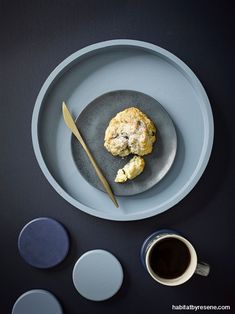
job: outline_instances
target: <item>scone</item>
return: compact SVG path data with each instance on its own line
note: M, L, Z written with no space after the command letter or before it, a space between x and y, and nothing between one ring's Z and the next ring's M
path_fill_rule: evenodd
M104 145L105 147L112 155L124 157L132 153L133 154L141 156L151 153L153 148L153 144L156 140L156 129L153 122L142 112L138 108L132 107L120 112L113 118L111 120L105 132Z
M126 182L129 178L129 180L133 179L144 171L145 162L143 158L139 156L134 156L123 168L118 170L117 175L115 179L115 182L121 183Z

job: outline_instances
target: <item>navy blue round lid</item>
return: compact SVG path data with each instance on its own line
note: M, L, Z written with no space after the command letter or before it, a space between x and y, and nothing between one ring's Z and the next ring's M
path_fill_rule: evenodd
M69 238L67 233L64 227L60 223L55 220L49 218L41 217L43 218L38 218L31 221L25 225L19 235L18 242L18 247L20 254L25 261L32 266L39 268L50 268L60 263L66 256L68 252L69 248Z

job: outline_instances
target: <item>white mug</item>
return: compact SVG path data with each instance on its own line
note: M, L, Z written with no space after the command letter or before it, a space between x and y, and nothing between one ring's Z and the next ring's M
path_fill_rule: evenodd
M203 276L207 276L210 270L210 266L207 264L202 262L198 262L198 258L195 249L191 243L176 231L165 229L156 232L151 235L147 238L143 244L141 251L141 258L143 265L152 278L156 281L164 285L171 286L181 285L190 279L194 274L198 274ZM151 256L154 250L158 249L160 242L162 246L162 240L167 239L171 239L173 238L178 240L183 243L187 250L188 257L189 255L187 266L180 275L172 278L166 278L166 276L162 276L156 272L151 264ZM168 247L168 250L172 249ZM156 258L156 264L158 261Z

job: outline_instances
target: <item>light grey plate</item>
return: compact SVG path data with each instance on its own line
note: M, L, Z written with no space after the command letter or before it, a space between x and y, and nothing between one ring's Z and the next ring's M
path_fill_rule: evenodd
M123 196L128 196L137 194L145 191L152 187L164 177L170 168L174 160L177 147L177 140L175 128L171 119L167 113L157 100L145 94L135 91L120 90L107 93L93 100L82 112L76 120L76 124L103 173L110 184L113 191L116 195ZM145 161L145 167L144 172L133 180L129 180L123 184L115 183L114 180L118 169L122 168L134 155L123 158L112 156L104 147L104 134L110 120L119 112L133 105L145 113L154 123L157 128L157 142L155 142L153 152L143 157ZM76 138L72 135L72 151L74 159L79 171L86 180L95 187L99 189L104 190L85 152Z
M99 249L89 251L84 254L79 258L74 267L73 272L73 282L78 292L84 297L90 300L95 301L101 301L106 300L110 298L117 293L121 286L123 281L123 272L122 267L120 263L114 255L107 251Z
M19 297L15 303L12 310L12 314L62 314L63 312L61 306L53 294L45 290L37 289L33 290L31 290L26 292Z
M214 130L212 113L209 101L204 89L195 75L186 64L169 52L153 44L132 40L111 40L89 46L76 52L63 61L49 76L42 87L36 101L32 119L32 137L34 151L39 164L45 176L53 187L63 198L82 211L101 218L116 220L135 220L154 216L170 208L180 201L191 191L202 175L208 162L212 147ZM177 135L177 153L173 164L167 175L157 184L149 190L134 196L118 197L119 209L115 208L106 193L100 191L87 182L79 172L73 158L71 146L71 133L64 123L61 110L62 101L66 101L73 116L77 117L90 102L101 95L114 90L133 90L142 92L158 100L168 113L174 122Z

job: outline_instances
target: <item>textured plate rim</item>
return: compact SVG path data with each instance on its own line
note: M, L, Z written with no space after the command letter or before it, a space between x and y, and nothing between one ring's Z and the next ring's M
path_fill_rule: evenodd
M142 41L127 39L115 39L92 44L73 53L58 65L51 73L43 84L37 97L33 111L31 128L32 142L35 155L39 165L43 173L48 181L57 192L59 194L72 205L81 210L87 213L100 218L119 221L128 221L144 219L159 214L158 209L161 213L171 208L183 199L194 187L202 175L208 163L212 150L214 135L214 125L212 111L208 97L200 81L194 73L186 64L173 54L166 50L156 45ZM116 46L126 46L146 49L160 54L174 64L191 83L197 92L203 100L204 106L200 103L201 111L204 112L203 118L204 120L206 134L198 163L190 178L184 186L175 194L171 198L155 207L150 208L144 212L125 215L122 214L114 216L110 213L99 212L81 203L68 194L56 181L48 169L43 158L40 147L38 135L38 121L42 102L47 93L47 91L54 80L70 63L82 56L92 51L98 50L109 47L114 47Z

